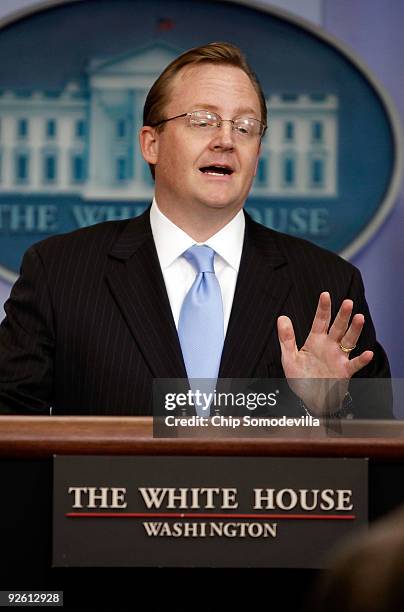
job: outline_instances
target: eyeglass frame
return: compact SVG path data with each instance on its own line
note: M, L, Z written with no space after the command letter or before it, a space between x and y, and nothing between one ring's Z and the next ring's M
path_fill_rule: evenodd
M151 125L151 127L157 127L164 123L166 123L175 119L185 117L189 117L194 113L202 111L211 113L219 118L219 124L215 126L219 129L224 121L231 122L232 126L232 130L235 131L235 121L238 119L224 119L217 113L213 111L208 111L205 109L195 109L195 110L162 120L159 122ZM257 122L261 124L262 132L258 136L262 139L268 127L265 123L258 119L251 117L244 117ZM243 116L239 117L242 118Z

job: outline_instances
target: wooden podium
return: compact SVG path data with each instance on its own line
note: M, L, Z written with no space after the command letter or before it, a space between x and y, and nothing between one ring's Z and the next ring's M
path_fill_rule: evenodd
M317 457L369 457L369 518L374 520L404 502L404 491L401 484L404 478L404 428L402 422L343 422L337 432L320 432L304 437L297 435L273 435L261 438L211 437L153 439L152 420L146 417L0 417L0 477L1 505L0 522L1 544L0 589L39 590L48 589L63 590L65 594L65 609L108 607L119 610L133 600L134 591L146 589L145 581L156 580L156 587L150 605L155 605L160 595L162 606L168 589L174 589L180 575L189 587L197 589L218 578L227 586L223 604L228 607L233 597L237 601L248 578L248 589L267 599L282 598L284 608L300 609L317 573L313 570L238 570L144 568L51 568L52 511L52 455L163 455ZM215 607L222 604L215 598ZM208 594L201 593L202 600Z

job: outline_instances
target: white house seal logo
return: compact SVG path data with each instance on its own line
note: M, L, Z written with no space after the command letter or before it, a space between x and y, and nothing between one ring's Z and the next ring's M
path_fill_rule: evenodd
M150 204L154 184L137 144L137 133L141 125L143 104L148 90L163 68L183 50L214 40L228 40L240 46L262 83L269 109L269 129L264 137L258 171L246 208L256 220L275 229L307 239L349 257L375 233L394 203L398 188L401 155L396 115L382 89L354 57L319 30L273 9L258 9L238 3L193 1L191 13L177 0L162 4L156 0L83 0L74 3L55 1L20 14L17 19L3 23L0 32L0 226L0 275L11 282L16 277L23 252L29 245L52 234L69 231L106 220L127 218L140 214Z

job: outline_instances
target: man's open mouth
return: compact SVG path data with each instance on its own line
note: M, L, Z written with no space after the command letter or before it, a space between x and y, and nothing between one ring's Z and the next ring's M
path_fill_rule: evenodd
M199 169L202 173L207 174L214 176L221 176L230 175L234 172L232 168L228 166L216 165L207 165L209 166L204 166Z

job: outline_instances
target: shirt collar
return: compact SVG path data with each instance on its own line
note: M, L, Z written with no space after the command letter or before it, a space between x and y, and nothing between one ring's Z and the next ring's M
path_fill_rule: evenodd
M238 272L239 268L243 245L245 226L245 219L243 211L240 210L233 219L220 230L206 241L205 244L209 246L231 266Z
M159 209L155 197L150 210L150 223L155 244L161 267L164 269L169 266L190 247L195 244L195 240L168 219ZM236 215L229 223L203 243L210 247L232 267L237 271L239 268L243 244L245 227L245 219L242 209Z
M168 219L160 210L154 197L150 212L150 223L155 244L160 263L162 270L168 267L191 246L196 242L182 230Z

